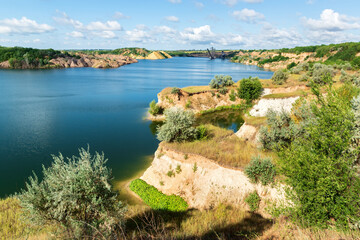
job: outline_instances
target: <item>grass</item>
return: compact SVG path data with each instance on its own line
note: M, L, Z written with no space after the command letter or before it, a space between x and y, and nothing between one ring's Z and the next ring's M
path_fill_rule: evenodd
M183 88L181 89L184 91L188 93L197 93L207 91L213 91L217 89L211 89L210 86L206 85L208 86L191 86Z
M296 91L284 93L278 93L265 95L261 98L265 99L284 98L294 97L301 96L305 96L310 93L310 91L298 90L296 90Z
M21 206L19 205L19 201L15 198L7 198L0 201L0 240L11 239L26 239L30 238L37 239L46 239L50 236L47 236L50 231L54 228L50 226L38 226L28 223L23 219L22 214Z
M251 125L255 127L259 127L265 124L266 124L267 118L265 117L256 117L250 116L246 114L243 117L243 118L246 123L246 124Z
M242 169L251 161L252 156L261 155L266 156L270 154L259 150L256 146L248 142L244 141L240 139L230 130L223 129L212 125L206 125L209 133L208 139L203 141L186 142L180 143L170 143L162 142L161 145L169 149L181 152L185 154L197 154L214 161L220 165L227 167L234 168L238 168Z
M306 82L300 82L299 80L301 76L300 74L289 74L289 77L285 83L281 85L277 85L273 84L271 79L261 79L262 86L265 88L281 88L297 86L305 85L308 83Z
M241 208L230 207L226 205L221 204L217 207L212 209L202 211L193 209L181 214L172 215L168 213L153 211L147 207L139 206L129 206L126 228L126 237L131 240L135 236L139 239L148 239L150 235L152 239L250 239L261 235L265 231L271 228L273 221L262 217L260 215L248 212Z

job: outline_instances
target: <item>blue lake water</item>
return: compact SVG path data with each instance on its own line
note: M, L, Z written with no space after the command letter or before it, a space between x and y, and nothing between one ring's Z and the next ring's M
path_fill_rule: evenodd
M14 193L24 187L24 183L33 171L40 174L42 164L48 167L52 160L51 155L60 152L65 156L77 155L77 148L90 146L90 151L104 152L108 160L108 165L112 168L114 177L119 180L129 178L144 165L147 156L151 156L157 148L158 142L150 130L150 122L143 119L149 103L163 88L171 86L183 87L193 85L207 85L215 74L222 74L231 75L235 81L248 76L257 76L261 78L270 78L273 73L254 66L249 66L218 59L210 61L206 58L179 58L163 60L140 60L139 63L123 66L117 69L96 69L88 68L45 70L0 70L0 197L4 197Z

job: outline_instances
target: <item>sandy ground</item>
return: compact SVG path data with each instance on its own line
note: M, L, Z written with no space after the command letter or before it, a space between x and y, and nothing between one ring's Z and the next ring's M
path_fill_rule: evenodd
M250 112L250 115L256 117L262 117L266 116L267 112L271 109L278 112L284 110L290 113L292 106L299 97L290 97L292 98L274 99L260 99L258 103L254 106Z

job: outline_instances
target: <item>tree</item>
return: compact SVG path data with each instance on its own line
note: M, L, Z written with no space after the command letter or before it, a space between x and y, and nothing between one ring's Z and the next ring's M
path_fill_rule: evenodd
M238 88L238 92L239 98L246 100L247 103L250 103L251 101L256 99L259 98L262 92L262 85L258 77L254 78L250 77L249 78L245 78L240 81L240 87Z
M103 154L96 153L93 157L88 150L81 148L79 151L79 157L65 158L60 152L59 156L51 155L54 161L48 169L43 166L43 180L39 181L38 177L34 173L34 177L30 177L25 190L23 189L19 195L20 202L30 221L38 224L47 223L54 223L65 227L70 238L83 238L109 235L123 222L124 208L121 202L117 198L117 193L112 190L110 183L111 179L111 170L105 166L107 159L105 159Z
M306 127L306 133L301 137L295 139L291 144L289 148L282 151L278 162L283 174L287 177L286 181L291 189L289 197L293 205L290 209L296 219L306 226L315 226L326 227L331 219L335 220L336 226L344 228L348 228L350 224L359 220L359 206L360 182L353 167L354 157L357 151L351 148L351 143L354 133L354 115L351 105L351 91L343 91L351 85L344 86L337 90L333 90L330 86L327 92L327 97L323 96L318 85L314 85L312 89L317 98L312 104L312 111L315 117L315 122Z
M272 79L272 83L276 85L280 85L284 84L287 80L289 76L288 72L284 70L278 69L280 70L277 70L274 74L271 79Z
M227 75L226 76L222 75L216 75L215 74L214 79L211 80L209 84L211 88L213 88L217 89L222 88L228 86L232 86L234 83L231 76Z
M197 130L192 126L195 122L195 118L193 112L189 111L185 111L180 108L175 107L165 110L165 123L158 129L158 133L157 137L160 141L173 142L177 142L193 140L195 139L197 134Z

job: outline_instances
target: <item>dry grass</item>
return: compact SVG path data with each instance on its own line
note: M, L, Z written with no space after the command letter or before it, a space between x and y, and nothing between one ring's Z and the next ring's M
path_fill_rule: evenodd
M297 91L282 93L278 93L265 95L261 98L267 99L272 98L270 99L279 98L286 98L300 96L306 96L311 92L310 90L306 91L302 90L297 90Z
M267 118L265 117L255 117L245 114L243 117L243 118L246 123L246 124L251 125L258 128L259 127L266 124L267 122Z
M191 86L183 88L181 89L184 91L188 93L197 93L201 92L208 91L212 90L208 85L206 86Z
M133 239L135 235L135 239L147 239L148 236L152 236L152 239L247 239L259 236L272 226L273 222L260 216L260 215L248 212L240 208L235 208L220 204L217 208L208 210L201 211L193 209L183 213L179 213L175 214L163 212L157 212L145 207L133 206L129 206L129 211L132 215L127 218L127 225L126 232L129 239Z
M281 85L275 85L273 84L271 79L261 79L262 86L265 88L278 88L289 87L306 85L308 83L306 82L300 82L299 79L302 76L299 74L290 74L288 79L287 79L286 83L285 83Z
M310 228L304 229L299 227L284 217L279 217L276 221L274 225L269 229L264 232L261 236L256 239L261 240L265 240L269 239L278 240L341 240L356 240L360 239L360 232L358 231L340 232L335 230L327 229L322 229Z
M167 142L160 143L166 148L187 154L196 154L204 157L214 161L220 165L225 167L236 168L242 168L246 166L250 161L252 157L260 154L264 156L269 154L269 153L261 151L253 144L247 142L240 139L230 130L224 129L210 125L205 125L209 131L209 136L207 140L190 142L178 143L165 143Z
M11 239L49 239L49 234L47 233L52 230L51 226L35 226L25 222L22 217L22 213L21 208L17 199L13 198L7 198L0 201L0 240Z

